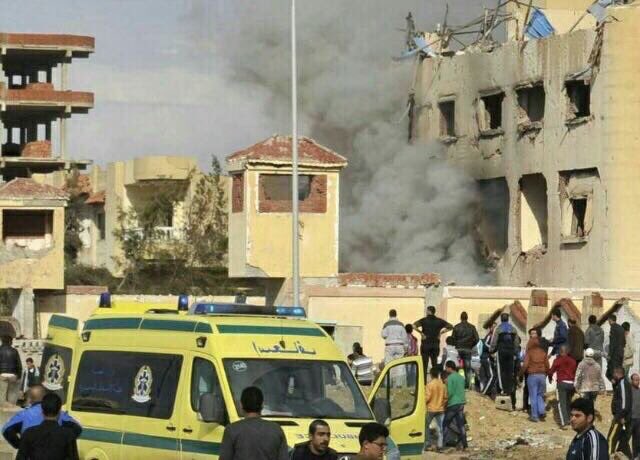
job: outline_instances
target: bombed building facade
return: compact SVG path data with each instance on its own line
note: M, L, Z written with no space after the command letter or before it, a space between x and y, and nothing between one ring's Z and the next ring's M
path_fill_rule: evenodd
M415 142L439 140L445 147L447 158L476 179L482 217L478 229L485 256L495 264L498 284L520 286L529 285L616 288L639 286L640 279L640 235L636 230L640 216L639 148L640 96L633 89L640 70L640 49L635 41L640 24L640 3L609 6L605 19L597 25L590 15L577 22L590 3L580 0L550 0L533 3L546 11L556 33L545 38L522 40L526 6L510 6L514 19L509 24L507 42L487 48L479 46L456 52L442 52L420 59L416 80L414 117L411 135Z

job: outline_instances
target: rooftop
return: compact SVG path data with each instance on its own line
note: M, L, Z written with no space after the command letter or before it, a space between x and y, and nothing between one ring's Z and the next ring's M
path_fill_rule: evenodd
M93 52L95 48L95 38L88 36L61 34L42 34L20 33L0 33L0 46L9 49L23 49L50 50L67 49L87 53Z
M16 178L0 186L0 199L33 199L56 200L67 200L67 195L64 190L48 185L38 183L32 179L24 178Z
M290 136L273 135L272 137L251 146L246 149L233 153L226 158L227 163L245 162L250 163L267 163L290 164L292 155L292 141ZM299 163L304 165L319 166L328 166L343 167L347 165L347 159L324 146L307 137L300 137L298 144L299 146L298 151Z

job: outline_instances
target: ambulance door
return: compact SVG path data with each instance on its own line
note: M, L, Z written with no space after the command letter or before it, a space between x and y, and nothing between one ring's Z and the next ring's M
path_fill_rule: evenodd
M123 418L122 459L152 458L156 460L175 460L180 458L179 434L180 406L178 399L180 378L187 374L181 371L186 357L180 353L128 352L122 359L130 370L130 375L127 386L123 388L127 401L126 414Z
M49 321L47 338L45 342L40 368L40 372L42 384L50 391L55 392L62 399L65 409L67 405L67 395L73 360L73 353L79 338L78 331L78 320L74 318L58 315L53 315Z
M188 460L205 459L209 460L218 458L221 443L225 425L228 421L220 380L220 375L213 361L207 355L194 354L188 357L189 363L189 378L186 382L187 394L183 396L179 432L181 443L182 460Z
M426 409L425 404L425 386L421 357L409 357L393 361L384 368L371 393L369 401L377 421L388 426L390 433L389 450L388 455L392 457L395 443L402 459L418 460L422 458L422 453L425 435L424 430Z

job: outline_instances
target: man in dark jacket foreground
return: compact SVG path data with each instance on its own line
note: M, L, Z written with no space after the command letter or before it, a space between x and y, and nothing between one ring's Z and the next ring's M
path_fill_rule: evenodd
M566 455L566 460L609 460L608 446L607 441L604 437L593 425L595 416L595 412L593 402L584 398L578 398L571 403L571 427L577 433L571 443Z
M58 422L58 418L62 404L60 397L53 393L44 396L41 404L44 420L41 424L28 429L22 437L16 460L75 460L79 459L76 441L76 437L73 431L64 426L60 426Z

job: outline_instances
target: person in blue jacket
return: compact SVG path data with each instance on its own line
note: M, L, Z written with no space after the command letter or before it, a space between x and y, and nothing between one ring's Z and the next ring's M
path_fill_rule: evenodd
M552 313L551 319L556 323L554 331L554 335L551 344L552 348L551 355L553 356L559 354L560 347L563 345L568 344L568 327L562 318L560 308L555 308Z
M18 412L6 423L2 429L2 435L10 445L17 449L19 448L21 436L26 430L32 427L40 425L44 420L44 416L41 407L41 402L48 391L42 385L36 384L28 390L30 406ZM77 439L80 435L82 431L81 425L64 411L61 411L58 419L58 423L71 429Z

